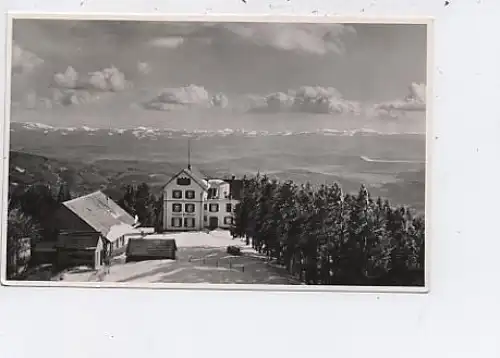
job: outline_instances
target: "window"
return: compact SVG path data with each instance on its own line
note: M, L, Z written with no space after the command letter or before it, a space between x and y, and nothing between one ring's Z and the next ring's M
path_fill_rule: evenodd
M185 195L186 199L194 199L195 197L195 191L193 190L186 190L186 191Z
M204 221L205 223L208 219L206 215L204 217Z
M195 218L185 218L184 221L184 227L189 228L194 228L195 226Z
M219 204L210 204L210 212L218 212L219 210Z
M232 205L231 203L227 203L226 206L226 212L231 213L232 211Z
M172 227L180 227L182 226L182 222L181 218L173 218L172 217L171 222Z
M123 246L124 244L124 237L123 235L120 239L120 246Z
M191 213L195 212L195 205L193 204L185 204L185 212L190 213Z
M178 203L174 203L173 205L172 203L172 211L178 213L182 211L182 205Z
M224 224L229 225L231 225L233 222L233 218L231 216L228 216L224 217Z
M191 179L189 178L177 178L177 185L183 186L187 186L191 185Z
M208 208L207 204L205 202L204 207L205 212Z
M208 190L208 194L207 192L208 198L208 199L212 199L217 198L217 188L211 188L209 189Z
M173 190L172 195L173 198L176 199L181 199L182 197L182 191L180 190Z

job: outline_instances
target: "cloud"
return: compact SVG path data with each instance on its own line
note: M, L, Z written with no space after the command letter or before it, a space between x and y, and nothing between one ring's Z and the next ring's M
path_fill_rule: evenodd
M51 97L45 97L38 94L33 90L28 91L19 102L13 103L14 107L26 109L51 109L57 107L67 107L97 102L107 95L107 93L92 92L84 90L62 89L54 88Z
M210 103L212 107L226 108L229 104L229 102L227 96L222 93L217 93L211 97Z
M16 106L28 109L48 109L56 107L65 107L86 104L96 102L116 92L121 92L131 87L133 85L125 79L125 75L114 66L93 72L81 74L72 67L70 65L64 72L54 74L53 79L54 85L52 89L52 93L42 95L33 90L27 91Z
M318 55L329 53L342 54L345 50L344 41L348 36L355 35L356 31L352 26L341 24L271 23L236 23L222 22L220 23L187 23L169 24L163 28L163 34L157 33L155 38L146 41L149 46L161 48L175 49L188 42L195 42L207 45L215 44L219 45L226 44L230 41L236 41L240 43L249 43L260 46L266 46L281 50L299 52Z
M169 37L165 37L155 38L149 41L149 45L154 47L165 48L177 48L183 44L184 42L184 38L179 36L167 36Z
M73 68L74 67L69 66L64 73L56 73L54 76L54 80L56 84L60 87L65 88L76 88L78 84L79 76L78 72Z
M64 89L97 90L105 92L119 92L129 88L132 86L131 82L127 81L124 74L114 66L97 71L81 75L73 67L69 66L64 73L56 73L54 76L54 81L57 87Z
M33 53L24 49L17 45L18 44L13 43L12 50L12 71L14 75L26 73L30 72L37 67L44 63L43 60Z
M82 90L62 89L54 89L52 96L52 106L61 106L65 107L84 104L93 103L98 101L102 99L103 94L99 93Z
M355 34L355 30L352 26L340 24L285 24L263 23L241 24L230 23L221 25L227 30L241 39L249 41L261 46L268 46L282 50L291 51L297 51L312 54L322 55L330 52L340 54L344 52L345 48L343 40L347 35Z
M142 104L143 108L156 110L167 111L194 108L210 108L215 107L224 108L228 106L228 99L224 94L220 93L211 94L203 87L192 84L191 85L175 88L164 88L153 98Z
M390 102L386 102L375 105L374 110L377 114L384 115L389 114L394 111L426 111L426 85L422 83L412 83L409 87L407 96L403 99Z
M264 97L260 97L253 95L249 97L249 110L253 112L263 112L267 113L286 112L311 113L324 114L343 114L347 113L356 114L361 114L361 108L359 103L343 99L341 93L336 89L332 87L308 86L303 86L296 90L291 89L285 92L278 92L272 93Z
M150 74L152 71L152 69L150 65L146 62L138 62L137 67L138 72L145 75Z

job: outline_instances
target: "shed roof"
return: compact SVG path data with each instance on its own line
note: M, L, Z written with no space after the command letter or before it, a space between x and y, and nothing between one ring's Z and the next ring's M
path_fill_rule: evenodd
M175 253L177 249L176 242L174 239L139 239L133 238L129 240L127 248L127 257L131 258L136 257L157 259L162 258L167 259L171 259L175 258Z

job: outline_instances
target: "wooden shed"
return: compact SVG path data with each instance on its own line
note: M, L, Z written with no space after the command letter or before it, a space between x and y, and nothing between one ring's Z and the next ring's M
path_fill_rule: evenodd
M176 259L177 248L175 239L168 238L160 239L161 238L155 239L131 238L128 243L126 254L126 262L142 261L149 260Z
M60 234L58 238L57 249L58 253L57 258L57 264L59 268L62 268L76 266L86 266L92 269L98 269L103 266L105 253L102 237L98 233L92 232L80 232L82 233Z

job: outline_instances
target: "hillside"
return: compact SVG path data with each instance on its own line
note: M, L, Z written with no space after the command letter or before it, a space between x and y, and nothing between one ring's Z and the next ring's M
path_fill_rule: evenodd
M116 196L116 190L127 184L137 184L145 182L155 188L159 188L172 175L179 170L180 166L162 165L132 161L124 161L106 160L98 161L92 164L82 163L75 161L68 161L27 153L11 151L9 163L9 185L10 191L19 189L35 183L41 183L53 185L63 182L68 184L72 193L76 196L83 195L92 191L102 189L109 190L112 196ZM151 171L157 171L156 175L151 175Z
M68 183L75 195L105 188L113 192L127 184L148 183L156 192L175 173L187 165L188 138L191 138L191 162L208 176L217 177L252 175L258 172L283 180L292 180L297 183L327 184L338 183L348 192L357 191L361 184L366 185L373 196L388 198L395 204L409 205L420 211L424 209L425 181L425 136L416 134L382 134L368 130L350 131L315 130L297 133L282 132L270 133L239 130L190 131L182 130L161 130L142 127L131 129L58 128L36 123L18 123L12 122L10 130L11 159L10 164L11 188L38 182L52 184L62 180Z
M146 183L152 188L153 192L159 193L163 185L167 182L169 178L181 169L182 165L164 163L140 161L100 160L96 161L91 164L74 161L67 161L23 152L11 151L9 165L9 188L10 192L21 189L35 183L41 183L55 185L61 182L68 183L73 196L79 196L97 190L104 190L114 199L118 200L121 196L120 190L124 185ZM424 211L425 201L425 171L415 171L400 174L397 181L370 188L372 195L386 197L395 203L410 205L420 211ZM359 181L344 176L315 173L305 170L289 170L271 173L270 176L282 180L290 179L298 183L309 181L313 184L317 184L337 182L342 185L345 191L354 192L359 188ZM200 168L208 175L219 175L223 177L230 175L227 171L221 170L208 171L202 164Z

